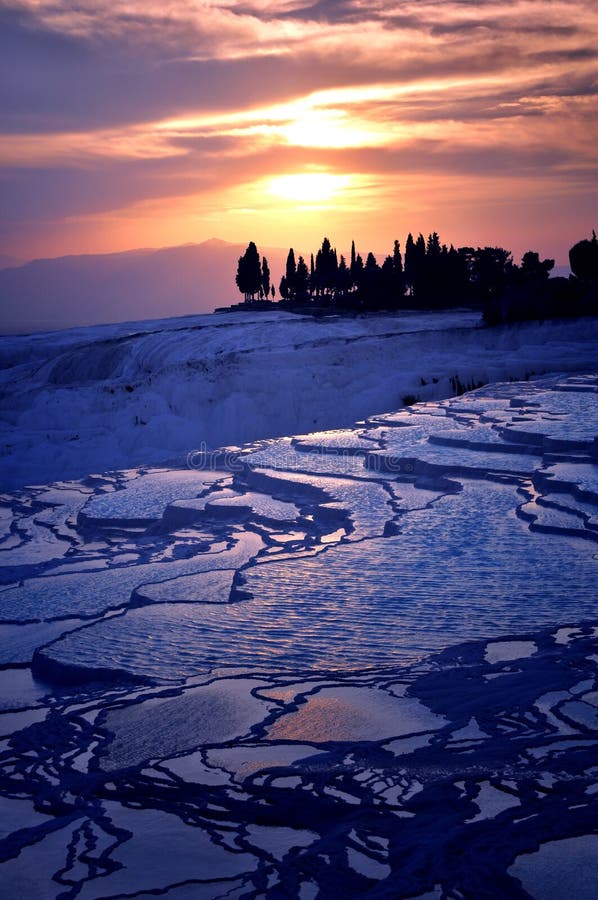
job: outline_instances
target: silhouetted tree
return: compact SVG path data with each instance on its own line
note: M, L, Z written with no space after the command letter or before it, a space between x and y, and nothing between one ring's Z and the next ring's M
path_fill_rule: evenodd
M447 302L452 305L456 303L461 305L468 302L470 298L470 267L469 262L471 248L461 248L457 249L451 244L444 260L444 271L445 287L444 296Z
M351 274L346 262L345 257L341 255L338 266L335 289L337 297L344 302L351 288Z
M254 242L250 242L244 255L239 258L237 272L235 280L240 292L244 294L245 302L253 300L256 294L260 292L262 281L262 274L259 254L256 246Z
M499 294L505 287L512 269L512 257L510 251L499 247L477 248L473 255L471 277L474 288L479 298L483 300Z
M270 272L267 260L265 255L262 260L262 265L261 286L264 295L267 299L270 292Z
M461 272L462 271L465 283L471 288L473 281L473 275L475 251L473 247L465 246L467 247L460 247L457 252L459 256Z
M380 288L381 295L380 300L381 305L385 308L392 308L398 305L398 295L395 268L393 256L387 255L381 267Z
M530 282L545 282L549 277L549 273L554 267L554 259L548 259L540 260L539 254L534 251L528 251L523 254L521 264L517 271L523 281Z
M322 245L317 253L315 263L315 274L318 290L322 292L329 297L334 291L336 284L338 267L338 263L336 250L332 248L329 240L326 236L322 241Z
M569 258L571 270L575 276L583 281L591 281L598 278L598 242L595 231L593 230L591 240L584 239L575 244L569 251Z
M404 275L410 294L412 290L414 267L414 243L412 235L410 231L406 240L404 261Z
M309 282L309 271L304 259L300 254L297 264L295 276L295 294L297 298L303 301L309 298L308 290Z
M399 307L404 294L404 283L402 259L399 240L395 240L393 246L393 251L392 256L387 256L381 268L382 272L381 287L382 296L381 300L385 308L395 309Z
M393 247L393 253L392 257L393 263L393 268L397 277L399 277L402 281L403 274L403 270L402 259L399 241L395 239Z
M425 277L426 253L426 242L422 233L420 233L415 243L415 276L414 291L417 298L423 299L423 285Z
M426 258L439 258L441 254L441 248L439 236L437 232L433 232L428 235L426 246Z
M405 279L411 296L416 298L421 297L422 283L426 259L426 242L421 232L414 243L412 233L409 233L405 248Z
M363 271L363 260L356 252L355 242L352 240L351 251L350 269L351 283L351 288L358 289L362 271Z
M550 259L540 260L539 254L534 251L527 251L522 258L521 266L514 265L508 255L503 272L494 288L485 292L484 301L483 317L486 324L499 324L503 322L541 319L556 314L554 304L557 294L547 287L549 274L554 265L554 260ZM500 266L501 260L495 260L494 266ZM484 249L489 253L489 248Z
M382 275L381 270L373 253L369 252L367 256L360 283L360 295L365 307L373 310L381 308L384 304L382 294Z
M287 296L292 299L295 293L296 265L295 257L293 248L290 248L287 258L286 265L285 276L286 280Z
M352 281L352 285L355 290L359 291L361 287L363 276L364 267L363 260L360 254L358 252L350 271Z
M446 253L446 247L441 247L438 232L429 233L425 246L425 253L422 249L423 235L419 236L415 246L416 254L416 276L415 293L420 305L424 304L428 306L441 306L445 287L444 280L444 265Z
M326 236L315 257L311 252L309 268L302 255L296 264L293 248L289 250L279 290L281 299L309 303L315 296L338 308L375 310L399 308L407 288L414 306L435 308L465 304L481 307L485 322L492 324L525 319L596 314L598 305L598 240L594 231L591 240L580 240L569 250L573 274L569 279L548 277L554 266L554 259L541 259L539 253L530 250L524 253L519 266L514 265L510 251L500 247L446 247L435 230L425 239L421 232L414 242L412 232L408 234L403 259L399 241L395 239L392 252L379 267L373 252L368 252L365 265L352 240L350 265L341 254L340 259ZM257 294L274 298L275 292L266 258L261 261L255 244L251 241L245 253L239 260L236 282L248 302Z

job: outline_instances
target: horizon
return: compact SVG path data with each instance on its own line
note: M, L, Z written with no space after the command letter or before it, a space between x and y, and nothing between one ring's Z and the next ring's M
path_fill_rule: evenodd
M178 244L168 244L160 246L135 246L123 249L78 253L66 253L55 256L45 256L25 258L12 258L11 262L1 262L9 257L0 256L0 271L6 268L19 268L37 262L50 262L75 258L98 257L145 253L149 254L194 247L197 248L212 244L238 249L241 253L245 250L249 241L229 241L215 236L199 241L190 241ZM314 247L306 248L299 246L275 246L257 247L260 256L273 251L286 255L293 248L296 257L303 256L307 263L311 252L316 253L322 242L321 237ZM361 247L356 244L356 251L363 257L371 251L380 264L391 251L392 247L382 249L373 247ZM555 259L554 270L570 269L567 247L566 256L562 261ZM348 259L350 254L350 247L338 247L331 241L334 250ZM445 241L440 234L441 244L452 245L459 249L450 241ZM520 260L515 253L512 253L513 262L518 265ZM405 240L399 240L402 255L404 251ZM462 246L481 246L472 241ZM284 269L284 258L280 264ZM411 234L415 239L418 234ZM509 246L504 248L511 252Z
M447 244L506 247L517 261L529 248L566 265L568 248L596 227L598 139L594 114L598 13L573 0L523 0L506 8L494 0L473 4L427 2L396 5L383 0L367 8L357 0L328 4L287 0L239 3L217 0L196 10L182 1L170 4L167 16L156 3L57 3L17 0L0 11L6 82L1 159L5 215L0 230L0 253L24 260L161 248L216 239L235 244L317 248L324 233L338 249L355 245L376 252L408 234L437 232Z

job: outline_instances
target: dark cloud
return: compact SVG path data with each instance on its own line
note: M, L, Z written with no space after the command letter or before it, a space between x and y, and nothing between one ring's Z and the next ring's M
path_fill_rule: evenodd
M403 43L395 56L387 49L377 57L371 53L356 57L353 46L344 47L342 42L317 52L306 39L302 48L291 54L254 55L236 59L197 59L192 54L206 50L207 37L173 16L115 12L104 34L97 24L93 34L61 34L29 13L14 7L0 11L0 111L4 133L74 131L120 126L203 111L230 110L272 103L322 88L364 84L372 80L390 81L506 72L516 61L529 67L545 62L591 61L591 46L542 49L502 38L514 24L483 17L456 23L442 22L431 26L431 31L464 32L469 28L487 28L488 41L464 40L450 47L450 52L439 52L438 44L411 47ZM289 17L309 17L316 11L328 10L328 22L339 22L370 15L374 18L389 8L390 4L377 4L365 12L359 3L329 2L304 5L285 14ZM425 29L411 4L404 16L394 15L385 25ZM575 26L539 24L534 28L552 35L575 30ZM77 12L77 4L68 6L71 13Z
M420 139L403 146L394 148L374 148L366 151L362 149L342 151L337 157L337 162L348 171L360 171L374 175L414 176L420 174L441 174L445 176L468 175L503 178L514 174L539 177L552 173L560 175L562 166L576 161L576 157L561 147L553 146L516 146L498 139L481 147L457 141L445 141L440 137Z
M550 50L537 50L530 53L527 59L539 64L564 63L569 63L589 61L593 61L598 63L598 53L595 47L575 47Z
M69 34L46 28L29 10L12 6L1 6L0 11L0 44L2 65L7 68L18 62L22 53L35 53L42 62L55 62L64 60L81 61L86 51L82 40Z
M307 4L284 14L284 18L290 18L329 23L351 23L363 21L363 10L359 5L346 0L318 0ZM374 18L377 14L373 3L370 12L370 17Z
M52 221L58 218L103 212L151 197L168 196L172 191L173 185L171 180L165 177L160 179L160 161L154 161L149 165L146 161L133 163L119 162L96 167L92 170L68 167L50 167L6 169L2 191L3 215L5 222L26 222L34 219ZM200 182L198 177L194 185L182 178L179 186L183 191L191 189Z
M56 52L40 53L39 45L53 47L54 35L18 27L14 36L3 34L0 40L0 112L4 133L75 131L116 126L179 116L191 112L223 111L282 101L308 92L341 84L357 85L369 79L372 69L351 59L322 59L307 53L301 58L283 59L273 56L228 60L156 59L120 43L101 48L84 38L67 40L69 53ZM381 74L389 78L395 73L381 67Z
M4 10L0 41L2 88L0 108L6 132L81 129L114 125L176 115L192 109L229 109L245 105L270 102L303 92L340 84L356 84L372 77L409 78L435 73L472 72L511 64L513 47L504 47L480 54L476 46L462 46L449 57L439 59L435 47L412 58L403 51L401 58L359 61L351 48L344 50L342 44L323 55L311 52L308 41L302 53L282 57L277 55L229 60L188 58L206 42L200 32L184 30L182 24L167 18L114 13L111 33L88 36L62 36L27 13L13 9ZM325 7L344 15L364 15L351 4L334 3ZM314 9L312 5L291 15Z
M518 117L534 117L547 114L546 98L556 99L577 98L588 99L598 94L598 83L597 79L578 77L558 85L556 92L554 83L543 80L526 84L524 89L515 84L499 89L477 91L468 87L445 91L441 94L433 92L402 100L374 101L368 105L368 118L378 122L387 122L389 127L398 120L412 123L454 121L476 123Z
M552 37L561 39L567 37L572 37L583 32L580 27L571 25L557 25L546 23L541 21L524 24L518 24L515 29L512 21L490 17L485 18L477 17L472 19L438 23L429 26L430 33L439 36L465 34L480 31L484 31L498 37L506 33L511 35L514 31L517 35L534 36L546 38ZM418 27L424 27L420 20Z

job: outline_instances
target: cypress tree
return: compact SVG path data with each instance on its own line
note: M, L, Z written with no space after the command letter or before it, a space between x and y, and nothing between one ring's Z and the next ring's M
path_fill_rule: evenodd
M304 259L300 254L297 264L295 279L295 289L297 296L301 299L306 299L308 294L309 275L309 271Z
M316 277L319 288L323 289L325 294L329 294L335 289L338 266L338 262L336 250L332 248L329 240L326 236L322 242L321 249L317 252L315 268Z
M353 239L351 246L351 256L349 269L351 278L351 282L350 289L358 289L359 285L359 278L363 265L359 266L358 267L355 243Z
M235 280L240 292L244 294L246 303L254 299L256 293L259 293L262 283L262 272L259 254L256 246L254 242L250 242L243 256L239 258L237 272Z
M270 272L267 260L265 255L262 260L261 286L264 296L268 298L270 291Z
M296 275L296 265L294 252L293 248L290 248L287 258L286 265L285 280L286 278L286 287L288 292L288 296L292 298L294 296Z
M394 241L392 261L393 265L394 273L402 278L403 272L402 258L401 255L400 244L398 240Z
M409 231L405 246L405 254L404 259L405 263L404 268L405 281L409 287L409 291L410 295L413 295L413 287L416 267L415 258L415 247L412 234Z

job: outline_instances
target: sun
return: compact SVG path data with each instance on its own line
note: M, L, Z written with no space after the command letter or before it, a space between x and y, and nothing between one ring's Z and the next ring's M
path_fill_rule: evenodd
M274 177L269 181L268 189L272 194L285 200L307 204L313 204L327 201L347 187L350 181L350 177L346 175L341 175L323 172L313 172L282 175Z

